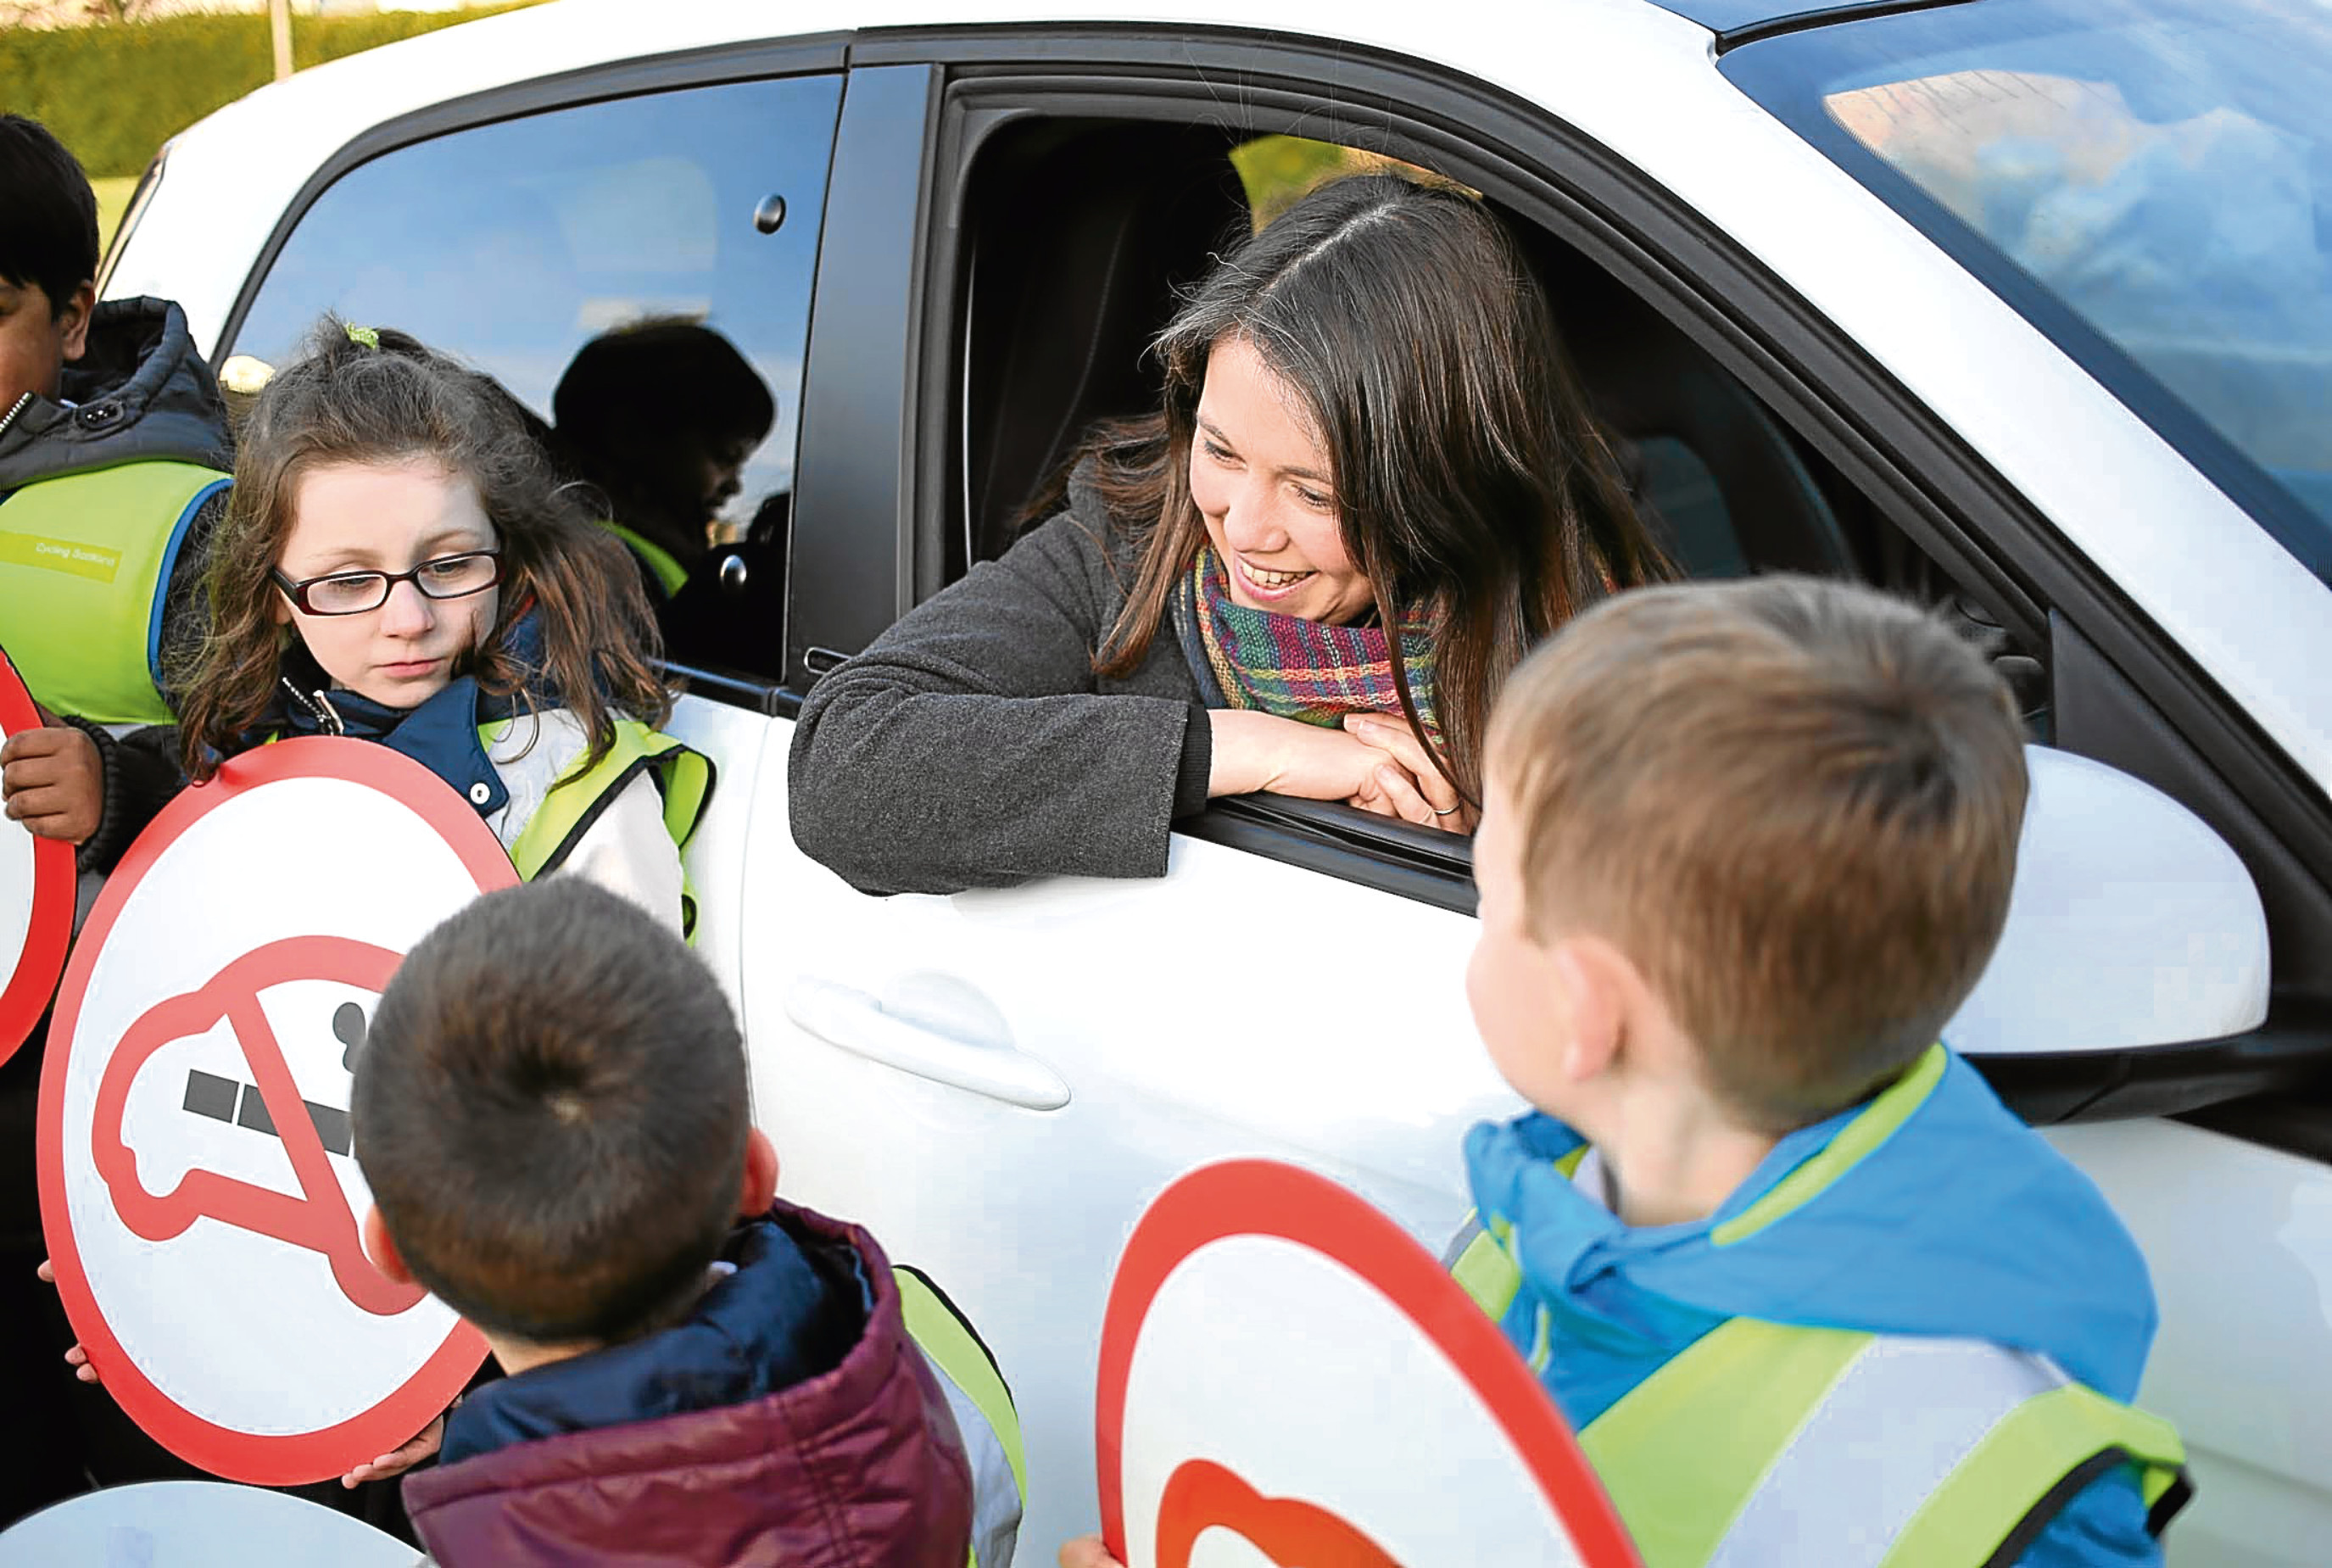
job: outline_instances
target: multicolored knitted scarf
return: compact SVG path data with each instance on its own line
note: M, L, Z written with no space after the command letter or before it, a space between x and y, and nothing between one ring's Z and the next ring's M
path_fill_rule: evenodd
M1324 727L1334 727L1347 712L1376 712L1399 717L1402 711L1391 671L1388 636L1381 626L1341 626L1248 607L1232 600L1224 563L1209 545L1201 546L1196 561L1176 589L1172 610L1180 644L1207 706L1258 710ZM1440 618L1429 613L1404 617L1400 631L1409 691L1429 740L1439 741L1433 694L1432 650Z

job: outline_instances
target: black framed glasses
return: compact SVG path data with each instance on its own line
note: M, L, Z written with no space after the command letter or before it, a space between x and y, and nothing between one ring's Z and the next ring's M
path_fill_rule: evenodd
M320 616L361 614L382 607L397 583L410 581L424 597L435 600L453 599L483 591L502 581L502 567L499 550L483 550L426 559L405 572L353 571L334 573L295 581L278 569L271 569L272 577L292 603L304 613Z

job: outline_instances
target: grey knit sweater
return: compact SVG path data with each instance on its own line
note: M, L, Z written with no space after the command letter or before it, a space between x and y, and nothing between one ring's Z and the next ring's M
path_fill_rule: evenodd
M1171 625L1162 625L1141 666L1127 679L1097 677L1092 656L1117 617L1134 573L1133 553L1080 473L1070 487L1070 507L907 615L865 650L817 681L799 713L788 768L791 830L802 849L865 893L945 893L1060 874L1126 877L1163 875L1171 819L1204 808L1211 759L1210 729Z

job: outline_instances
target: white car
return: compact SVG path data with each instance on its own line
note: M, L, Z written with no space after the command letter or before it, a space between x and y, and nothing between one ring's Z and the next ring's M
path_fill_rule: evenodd
M1693 569L1845 571L1952 607L2024 695L2038 741L2109 767L2046 761L2064 838L2032 843L2009 943L1954 1037L2102 1186L2147 1250L2164 1318L2142 1400L2183 1429L2201 1495L2169 1536L2177 1564L2321 1563L2332 1556L2332 21L2318 0L2028 0L1826 5L1820 0L561 0L308 71L221 110L171 143L136 197L102 289L180 300L208 354L280 359L320 311L402 327L488 369L546 418L561 368L593 334L649 314L699 319L733 341L776 395L778 425L742 468L741 536L706 564L674 642L693 685L674 727L718 760L719 789L691 855L706 957L745 1012L757 1099L796 1198L857 1219L946 1285L999 1355L1028 1428L1027 1562L1095 1520L1091 1404L1100 1312L1118 1246L1144 1200L1187 1166L1233 1152L1281 1155L1347 1181L1436 1246L1464 1219L1460 1131L1515 1108L1472 1037L1460 991L1473 897L1463 843L1307 803L1236 799L1178 826L1162 882L1058 880L946 897L863 897L796 849L785 800L793 712L817 675L1008 538L1014 511L1093 416L1139 410L1153 395L1139 350L1269 166L1386 154L1477 189L1524 237L1591 390ZM1317 919L1266 946L1238 912L1302 906ZM679 384L636 387L641 407L693 397Z

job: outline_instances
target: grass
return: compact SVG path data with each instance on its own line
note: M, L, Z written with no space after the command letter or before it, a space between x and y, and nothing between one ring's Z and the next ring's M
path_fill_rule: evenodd
M94 178L90 182L96 196L100 255L110 246L114 233L138 184L137 177Z

